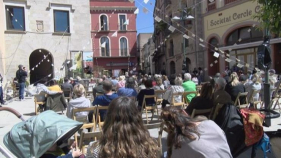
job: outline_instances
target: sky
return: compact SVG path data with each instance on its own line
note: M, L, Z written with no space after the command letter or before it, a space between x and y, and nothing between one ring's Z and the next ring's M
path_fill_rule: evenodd
M153 33L154 28L153 12L154 10L155 0L149 0L147 4L144 3L144 0L135 0L135 6L139 8L139 14L137 14L137 33ZM147 8L148 12L146 13L143 12L143 9L144 7Z

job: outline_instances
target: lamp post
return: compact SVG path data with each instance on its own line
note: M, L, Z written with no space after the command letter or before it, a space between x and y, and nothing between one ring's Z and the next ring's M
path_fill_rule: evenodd
M186 9L185 7L182 11L182 15L181 17L175 16L171 19L174 20L176 20L183 21L183 22L187 20L193 20L194 18L194 17L190 15L186 15L187 13ZM186 59L186 55L185 46L186 48L185 43L185 39L183 36L183 65L185 65L184 70L184 72L188 71L186 70L187 68Z

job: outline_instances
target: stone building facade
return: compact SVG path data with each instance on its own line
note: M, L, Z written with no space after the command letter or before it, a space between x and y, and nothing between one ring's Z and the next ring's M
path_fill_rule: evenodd
M177 1L167 0L157 0L155 6L154 15L159 17L163 20L160 22L155 21L155 28L154 37L155 45L156 49L154 55L155 64L155 68L156 72L160 72L164 74L170 75L175 74L180 74L186 72L191 72L194 68L203 67L204 59L204 48L199 46L199 37L203 36L202 28L203 30L202 21L202 8L200 3L196 0ZM177 29L173 32L168 29L171 25ZM183 17L190 15L194 17L193 19L186 19ZM182 37L185 33L188 37L189 35L189 39ZM196 38L192 37L193 34L198 36ZM192 6L196 3L195 7Z
M44 1L22 0L5 0L0 7L5 9L4 21L4 27L5 53L6 59L1 61L1 65L5 68L4 72L8 79L15 77L15 72L17 71L19 63L20 64L24 65L30 73L30 81L33 83L43 78L48 77L48 79L62 77L65 75L65 68L69 68L68 64L72 62L65 62L71 60L72 53L92 50L90 28L91 24L89 0L67 0L48 0Z
M137 37L137 44L138 50L137 59L138 57L137 61L138 59L139 70L140 70L144 71L145 69L145 63L144 65L145 61L144 54L146 53L145 49L145 45L148 41L148 39L152 37L153 34L151 33L139 33Z

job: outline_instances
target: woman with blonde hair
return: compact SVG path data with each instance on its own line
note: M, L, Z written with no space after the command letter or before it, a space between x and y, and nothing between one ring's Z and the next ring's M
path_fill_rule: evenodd
M125 76L123 75L119 77L119 80L117 84L117 90L120 88L124 88L125 86L126 81L125 80Z
M81 84L77 84L76 86L75 84L73 91L75 95L75 99L69 101L69 105L67 107L67 113L66 113L68 118L72 118L73 113L72 112L73 108L86 108L91 106L91 103L89 99L85 98L85 89L83 85ZM78 120L79 120L83 122L87 120L88 112L78 112L75 114Z
M259 75L256 73L252 76L251 83L249 86L248 90L248 100L251 101L259 101L259 93L257 93L253 94L255 90L256 91L260 91L262 87L261 83L261 79ZM252 98L249 98L250 97L252 96Z
M95 142L91 142L88 148L86 156L90 158L157 158L159 155L159 148L156 143L154 139L150 137L148 130L144 127L141 115L138 110L135 104L134 100L128 97L120 97L115 99L110 103L106 118L103 126L102 127L102 135L100 139Z
M222 129L215 123L211 120L209 120L205 117L201 117L191 118L183 109L171 106L166 108L161 112L161 117L164 123L167 127L168 132L167 141L167 158L232 158L231 152L224 133Z
M225 88L225 91L230 95L233 102L235 102L236 99L240 91L241 93L245 92L245 86L241 83L239 82L239 78L236 72L234 72L230 75L230 79L229 84L228 82ZM241 98L242 105L245 101L245 98Z
M166 87L167 89L170 85L170 82L167 76L165 75L163 75L163 79L165 81L163 81L165 89Z

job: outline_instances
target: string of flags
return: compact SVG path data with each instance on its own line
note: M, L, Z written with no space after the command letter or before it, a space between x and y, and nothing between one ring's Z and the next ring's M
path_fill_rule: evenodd
M211 50L214 52L214 56L217 58L221 57L226 59L224 60L229 63L234 61L237 62L237 67L241 68L245 67L250 68L254 68L254 66L250 66L250 64L240 60L240 59L234 57L235 59L233 60L231 59L229 54L223 51L209 43L205 41L201 38L196 35L192 32L181 25L182 24L176 23L176 24L184 29L191 34L193 38L192 38L178 29L171 25L167 22L156 15L151 11L150 11L154 16L154 20L158 22L164 21L162 22L166 23L169 27L168 28L172 33L176 30L181 33L182 33L184 38L186 39L190 39L197 40L197 39L202 43L199 43L199 47L200 45L203 49L204 48L209 45L210 46L214 48L216 50ZM154 50L157 51L163 44L163 42L160 42L159 46L155 46L156 49ZM214 62L210 64L210 67L212 67L219 62L216 59ZM240 37L237 42L236 44L235 42L234 47L239 42L243 41L242 40ZM193 8L198 4L202 3L204 1L202 1L191 7ZM163 40L166 41L168 37L169 38L170 35L169 35ZM251 32L252 29L250 28L249 27L248 32ZM155 9L158 11L160 11L160 9L156 7ZM257 24L253 24L252 27L255 27L256 25ZM141 5L146 9L141 3L137 1ZM205 72L206 71L209 69L205 68ZM165 17L170 17L167 15L165 15ZM211 3L214 0L210 0ZM148 10L147 10L144 12L148 12ZM229 53L231 51L230 49Z

